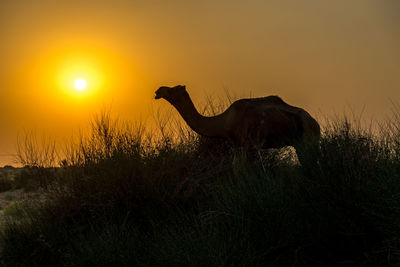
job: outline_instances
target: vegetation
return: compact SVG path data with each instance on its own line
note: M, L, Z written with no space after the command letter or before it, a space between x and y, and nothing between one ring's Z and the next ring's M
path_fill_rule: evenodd
M306 169L287 156L272 152L257 153L232 149L220 140L201 138L182 128L174 133L162 124L160 137L156 138L139 126L135 127L119 124L104 113L93 120L92 133L70 146L58 169L34 163L20 175L21 187L29 183L43 191L40 198L16 203L6 209L0 234L3 265L8 266L261 266L378 265L400 265L400 113L395 113L394 119L381 127L378 134L365 130L352 120L343 118L326 123L317 162L311 157ZM41 152L33 146L26 146L25 156Z

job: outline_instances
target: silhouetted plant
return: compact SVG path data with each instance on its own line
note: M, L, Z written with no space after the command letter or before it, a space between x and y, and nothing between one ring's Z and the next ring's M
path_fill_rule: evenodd
M17 151L16 156L17 162L24 166L35 167L44 167L42 168L50 167L55 165L57 160L57 155L56 150L55 141L48 138L42 137L39 141L35 133L31 132L26 132L17 139Z
M8 191L9 190L13 188L13 182L12 180L6 173L0 172L0 192Z
M282 151L264 152L249 155L248 151L233 150L216 140L199 137L183 127L167 128L170 124L162 124L159 134L151 135L140 126L127 126L112 119L109 115L103 113L93 120L91 132L69 147L61 168L55 169L54 178L41 197L11 207L0 231L2 258L6 266L92 266L96 265L141 266L254 266L322 265L334 266L346 263L350 265L384 266L400 264L400 165L396 139L399 133L393 120L384 133L377 135L372 131L363 129L347 117L334 119L325 125L317 161L310 157L307 171L288 155L282 163Z

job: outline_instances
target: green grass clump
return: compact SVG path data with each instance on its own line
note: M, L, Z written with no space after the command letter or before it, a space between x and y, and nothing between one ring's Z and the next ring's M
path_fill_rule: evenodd
M318 161L313 156L306 168L288 160L281 162L272 156L261 157L250 152L234 150L219 140L204 139L190 133L175 135L162 134L160 139L148 138L142 128L121 128L105 114L94 120L92 134L77 143L61 163L61 168L35 174L33 181L43 181L38 185L43 191L41 198L13 205L6 213L0 234L3 265L8 266L263 266L376 265L383 266L400 264L400 139L395 127L386 127L387 132L376 136L355 126L346 119L327 124L321 140Z

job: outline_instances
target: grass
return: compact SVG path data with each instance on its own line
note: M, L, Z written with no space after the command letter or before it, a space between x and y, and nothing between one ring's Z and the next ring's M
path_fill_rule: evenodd
M132 127L113 121L107 113L102 113L92 121L92 133L70 146L59 168L45 168L36 162L45 162L30 141L24 155L35 155L32 166L20 174L20 186L42 190L42 197L15 203L7 209L0 233L2 265L9 266L294 266L334 266L339 265L362 266L398 266L400 262L400 135L397 117L382 126L380 135L374 135L347 118L337 119L326 124L321 142L318 162L305 169L289 159L280 161L274 153L255 157L243 151L234 150L219 140L201 138L182 128L175 135L163 127L159 138L149 137L141 126ZM23 161L29 165L29 158Z

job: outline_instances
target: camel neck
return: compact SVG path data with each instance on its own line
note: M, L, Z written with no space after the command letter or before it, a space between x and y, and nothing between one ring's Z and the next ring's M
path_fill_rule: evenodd
M221 115L209 117L204 116L199 113L195 107L189 95L188 94L177 101L171 103L177 110L186 122L193 130L199 134L204 136L215 137L224 137L223 130L223 124L221 120Z

